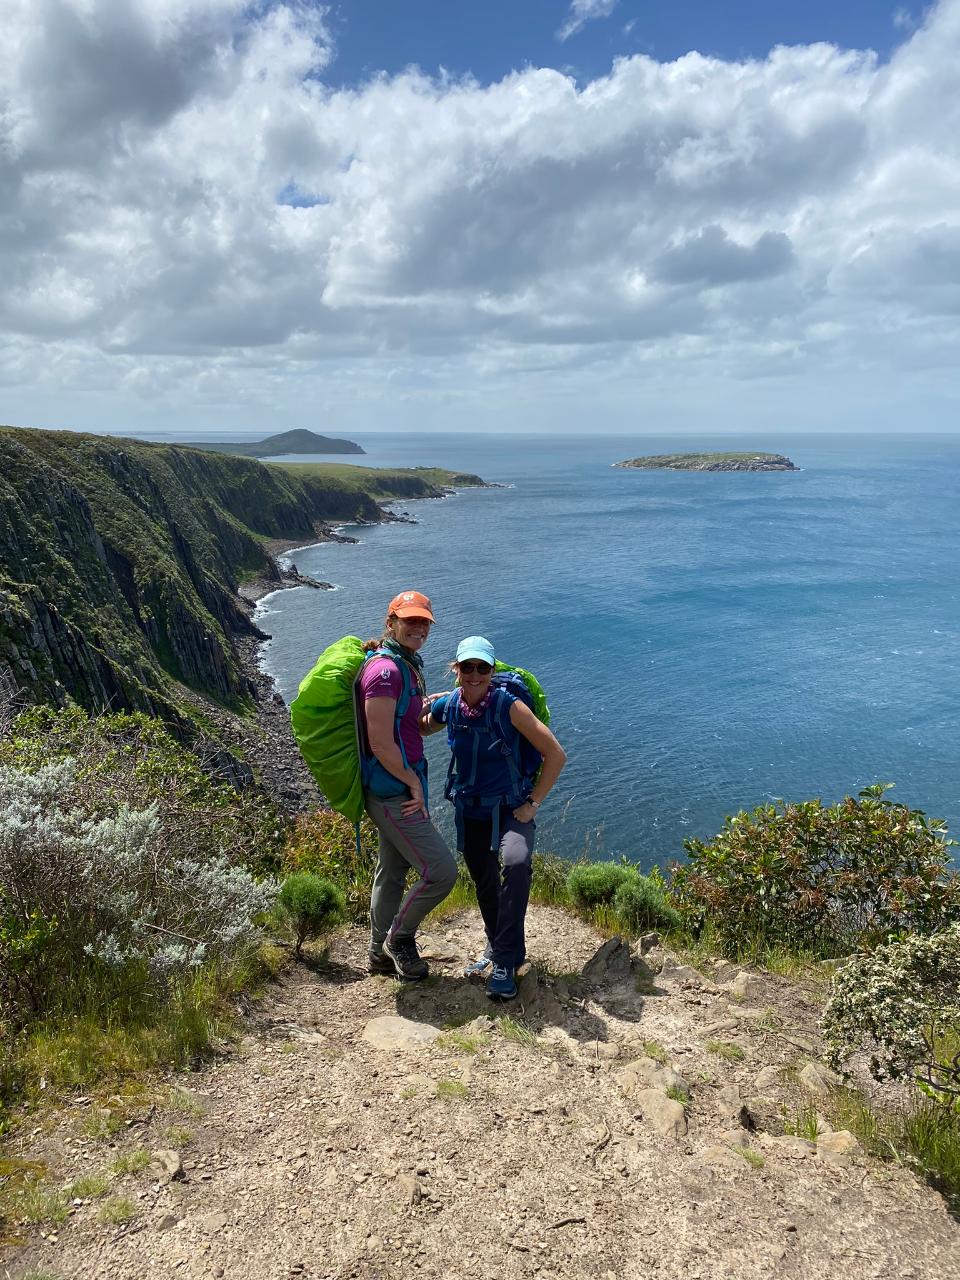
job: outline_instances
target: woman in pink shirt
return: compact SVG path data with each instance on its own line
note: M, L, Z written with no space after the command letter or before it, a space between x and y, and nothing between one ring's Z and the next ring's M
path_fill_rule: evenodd
M457 877L456 859L428 816L427 773L420 724L427 698L420 649L426 641L434 620L430 599L413 590L400 592L389 604L383 637L365 643L368 655L358 680L365 808L379 831L379 856L372 889L369 971L393 974L410 981L427 977L428 967L417 951L415 936L422 919L451 891ZM406 881L411 867L418 877L408 890Z

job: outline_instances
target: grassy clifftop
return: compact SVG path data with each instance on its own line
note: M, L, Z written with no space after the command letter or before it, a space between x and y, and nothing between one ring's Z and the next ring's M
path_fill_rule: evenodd
M444 472L378 472L355 467L281 467L185 447L71 433L0 427L0 670L36 700L62 704L68 695L93 711L103 708L142 710L177 722L176 680L228 706L241 706L250 693L239 667L232 636L254 630L234 594L241 575L278 576L264 543L272 539L310 541L331 522L381 520L381 499L440 496L444 484L482 482Z

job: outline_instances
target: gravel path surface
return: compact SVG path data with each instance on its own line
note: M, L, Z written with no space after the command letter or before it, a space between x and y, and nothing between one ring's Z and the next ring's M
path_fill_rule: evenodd
M960 1274L960 1228L937 1195L895 1164L881 1164L822 1123L816 1142L783 1134L783 1118L816 1111L819 1079L814 1007L794 985L718 964L707 978L660 950L607 942L559 911L533 909L528 950L534 960L515 1003L495 1006L460 971L480 942L479 921L472 911L437 926L423 944L434 971L428 983L406 985L365 974L365 933L353 928L336 939L328 957L293 966L250 1015L248 1035L219 1059L175 1080L154 1100L82 1100L64 1116L24 1139L23 1152L44 1160L65 1185L142 1149L154 1153L154 1164L139 1173L113 1174L106 1196L79 1198L67 1223L0 1260L0 1275L140 1280L146 1277L355 1278L540 1277L544 1280L765 1280L769 1277L943 1280ZM103 1224L104 1205L127 1200L125 1224ZM104 1105L111 1110L113 1134L94 1137Z

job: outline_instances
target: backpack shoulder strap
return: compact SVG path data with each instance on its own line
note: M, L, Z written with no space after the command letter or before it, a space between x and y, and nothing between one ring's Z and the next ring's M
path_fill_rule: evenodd
M401 692L397 702L396 718L399 721L405 713L411 700L413 689L413 680L408 664L389 651L381 648L370 652L367 656L368 661L375 658L385 658L393 662L399 671L401 678Z
M399 730L400 722L408 709L412 696L412 676L406 663L387 650L381 648L370 652L366 655L365 662L369 661L375 658L386 658L393 662L399 671L401 679L401 693L396 702L395 717L395 725L396 737L405 767L410 768ZM355 688L359 690L360 673L358 673ZM371 754L367 747L367 755Z
M493 694L488 712L491 727L504 742L511 743L519 735L510 718L510 708L517 699L501 686L493 689Z

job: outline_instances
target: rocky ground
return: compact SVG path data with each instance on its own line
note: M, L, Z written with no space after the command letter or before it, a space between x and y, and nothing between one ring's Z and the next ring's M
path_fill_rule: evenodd
M78 1100L68 1113L19 1137L20 1155L44 1161L58 1183L76 1188L79 1175L105 1175L99 1191L75 1195L69 1220L5 1253L0 1275L127 1280L171 1276L384 1280L388 1277L540 1277L544 1280L751 1280L755 1277L943 1280L960 1274L960 1228L939 1197L903 1168L865 1156L849 1133L832 1131L821 1114L815 1142L784 1131L816 1123L830 1079L819 1062L815 1003L793 984L719 963L702 975L653 944L604 943L590 928L544 907L531 912L529 950L533 961L515 1003L496 1007L460 971L481 940L472 911L436 927L425 946L434 970L429 982L407 986L365 974L365 935L356 928L335 939L328 957L293 966L250 1015L248 1035L214 1062L170 1082L158 1100Z

